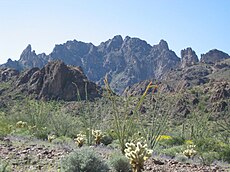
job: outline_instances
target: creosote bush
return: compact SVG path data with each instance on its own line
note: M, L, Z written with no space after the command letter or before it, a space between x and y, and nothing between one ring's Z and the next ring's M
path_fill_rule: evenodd
M15 129L20 129L27 130L26 134L29 134L38 138L46 140L48 134L54 132L58 136L65 136L72 137L77 131L76 127L78 123L77 118L70 114L63 111L61 102L48 102L33 100L28 98L21 101L15 101L11 108L6 112L5 119L11 124L16 124Z
M78 149L74 152L71 153L66 157L62 160L61 165L61 170L64 172L108 172L109 170L109 168L107 164L91 149L87 147L83 147L83 148Z
M131 171L131 166L128 159L122 154L120 153L116 153L114 154L113 154L110 156L109 163L112 168L113 171L116 172L127 172Z

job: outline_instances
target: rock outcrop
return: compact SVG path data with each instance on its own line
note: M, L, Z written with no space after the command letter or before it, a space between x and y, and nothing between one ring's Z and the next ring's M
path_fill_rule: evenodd
M108 76L110 84L113 90L118 93L122 93L125 88L141 81L146 80L162 80L172 70L181 68L184 69L192 67L196 64L200 63L196 54L190 47L181 51L181 59L170 49L166 41L162 40L156 45L151 46L145 41L138 38L132 38L127 36L123 39L119 34L111 39L101 43L100 45L96 46L91 43L86 43L74 40L72 41L68 41L63 44L55 45L53 50L49 55L43 54L37 54L32 50L31 45L28 45L21 55L19 61L13 61L9 59L8 62L0 66L1 67L9 67L21 70L30 69L35 67L42 68L50 61L57 60L62 60L66 65L81 66L88 79L100 85L104 85L103 80L106 75ZM229 55L219 50L212 50L201 56L201 62L206 64L215 63L223 60L229 58ZM224 67L223 65L216 67Z
M46 66L41 69L37 68L33 68L22 73L16 81L16 88L21 92L25 93L29 95L34 95L38 99L52 100L50 99L59 100L63 100L67 101L76 100L80 97L82 99L86 99L86 92L89 99L92 99L100 96L100 89L97 85L92 82L88 81L87 77L84 74L81 68L77 67L67 66L63 62L59 61L55 61L53 62L49 62Z
M191 50L193 49L189 47L189 48L182 50L181 51L181 68L183 68L191 66L198 63L199 61L199 60L195 52L196 51Z
M30 45L28 45L21 55L19 61L12 62L2 65L5 67L15 67L19 66L18 69L30 69L34 67L42 67L50 61L55 60L61 60L68 65L81 66L89 80L96 82L101 85L103 85L103 80L106 74L110 79L111 86L116 92L120 93L128 86L143 80L151 78L160 79L165 73L174 68L180 63L180 60L173 51L169 50L168 43L162 39L158 45L151 46L145 41L138 38L125 37L125 40L119 35L102 43L98 46L95 46L91 43L86 43L74 40L72 41L68 41L64 44L56 45L53 50L49 55L41 54L36 54L32 49Z
M213 64L222 60L230 58L230 56L228 54L216 49L212 49L214 50L211 50L205 54L202 54L201 56L201 60L200 60L202 63Z
M7 68L4 68L0 69L0 82L6 82L12 79L13 78L18 76L19 75L19 71L15 70L17 69Z
M22 53L19 60L20 65L25 69L30 69L32 67L37 67L41 68L42 67L48 62L48 58L47 57L44 53L37 55L33 49L33 52L31 46L30 43Z

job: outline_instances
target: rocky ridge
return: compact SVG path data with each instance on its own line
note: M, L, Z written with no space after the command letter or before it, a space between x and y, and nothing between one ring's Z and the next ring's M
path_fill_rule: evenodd
M161 80L167 76L167 73L174 69L184 69L195 65L199 63L207 64L219 62L230 58L229 55L219 50L211 50L205 54L202 53L200 63L194 50L190 47L181 51L181 59L176 55L174 51L170 50L166 41L162 40L156 45L151 46L145 41L138 38L132 38L127 35L124 39L119 35L118 35L96 46L91 43L86 43L74 40L72 41L68 41L63 44L55 45L53 50L49 55L43 54L37 54L32 49L31 45L28 45L21 55L19 61L13 61L10 59L4 64L0 66L1 67L7 67L14 68L19 70L30 69L34 67L43 68L49 61L58 60L62 60L66 65L81 66L88 79L97 83L103 86L103 78L107 75L112 88L118 93L122 93L125 88L141 81L151 79Z
M43 69L35 68L29 69L19 74L16 70L10 69L3 70L2 75L0 75L1 80L7 80L7 76L11 75L16 77L10 79L13 81L12 88L3 91L9 92L12 90L27 95L31 95L37 99L52 100L63 100L67 101L76 100L80 97L82 99L86 99L86 92L87 90L88 99L92 99L100 96L100 88L94 83L88 80L80 67L68 66L63 63L64 62L58 61L52 61L42 68Z
M162 40L158 45L151 46L145 41L138 38L125 37L125 40L119 35L102 43L97 47L90 43L86 43L74 40L72 41L68 41L64 44L56 45L53 50L49 55L44 54L37 54L32 50L31 45L28 45L26 49L22 53L18 61L13 61L9 59L7 63L0 66L3 67L8 67L15 68L19 70L24 69L30 69L34 67L42 67L50 61L55 60L61 60L68 65L81 66L88 79L103 85L104 76L107 74L111 82L111 87L115 89L115 91L121 93L125 87L146 79L153 77L160 79L166 72L179 65L180 60L173 51L170 50L166 41Z

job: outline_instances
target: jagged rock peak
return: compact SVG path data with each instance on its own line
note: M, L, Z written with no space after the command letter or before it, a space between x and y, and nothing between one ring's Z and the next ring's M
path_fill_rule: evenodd
M32 52L32 48L30 44L27 44L29 45L25 48L20 56L20 59L25 57L26 56L30 55L31 54L35 54L35 51Z
M183 50L181 50L181 67L183 68L194 65L195 64L199 62L199 60L195 52L196 51L193 51L191 47L189 47Z
M209 64L211 63L212 64L223 60L226 59L230 58L230 56L228 54L216 49L212 49L214 50L211 50L205 54L201 54L201 59L200 61L204 63L209 63Z
M32 48L31 44L28 44L28 45L25 50L30 51L32 50Z
M162 50L163 49L169 50L168 44L165 40L162 39L161 41L160 39L159 46Z
M156 51L161 51L165 50L168 51L169 49L168 44L165 40L161 39L163 40L160 40L159 44L153 45L153 50L155 51L158 50Z
M109 50L116 50L120 49L121 45L122 47L123 39L121 35L117 35L115 36L111 39L108 41L107 48Z
M115 41L123 42L123 39L121 35L117 35L113 37L112 40Z
M21 55L22 57L24 55L32 52L32 49L31 44L28 44L28 45L23 51Z

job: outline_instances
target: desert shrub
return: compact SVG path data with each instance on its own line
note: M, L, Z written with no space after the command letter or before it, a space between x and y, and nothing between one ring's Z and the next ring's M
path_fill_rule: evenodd
M163 134L159 140L159 145L163 146L164 147L172 146L183 145L185 141L185 140L184 138L179 136L175 136L171 137L172 136L166 137L162 137L164 136Z
M12 128L11 129L10 125L9 121L6 120L5 114L0 112L0 137L3 137L10 133Z
M129 172L131 169L131 165L130 167L129 161L123 154L115 153L116 154L112 154L109 160L109 163L112 168L113 171L116 172Z
M227 146L223 147L219 153L220 155L220 157L222 160L227 162L230 163L230 145L225 145Z
M113 142L113 138L111 137L112 136L104 135L101 140L101 144L102 142L104 145L108 145L112 143Z
M159 152L161 154L172 157L172 158L176 156L176 154L181 153L183 151L184 147L185 146L175 146L168 148L164 149Z
M77 125L78 127L77 118L68 113L64 112L61 108L62 104L57 102L46 102L27 99L26 99L19 102L20 101L15 101L15 104L7 114L7 120L10 121L15 124L19 121L27 122L28 126L28 127L23 130L27 129L27 134L30 134L38 138L43 139L47 139L47 135L50 133L55 131L56 136L73 136L78 130Z
M216 151L216 152L220 150L220 146L219 142L216 138L212 138L208 137L210 138L204 138L196 139L194 140L194 144L195 144L198 151L199 152L203 152Z
M209 152L204 152L200 154L201 159L203 164L208 165L212 164L214 161L219 159L219 154L216 152L211 151Z
M124 155L125 144L133 139L134 134L140 132L145 139L148 145L152 149L154 149L157 143L157 138L165 129L166 124L170 108L166 104L167 108L161 108L164 103L164 99L160 99L154 94L146 95L151 92L153 93L157 92L157 85L155 85L151 82L148 84L143 94L139 96L134 97L130 96L123 98L115 95L111 89L106 76L105 80L104 80L108 95L107 93L109 99L111 103L111 108L108 114L111 114L112 121L111 126L114 132L113 134L115 139L118 139L121 151ZM147 115L142 115L143 112ZM147 102L148 98L151 100ZM142 110L144 106L144 112Z
M168 142L168 145L173 145L171 146L176 145L183 145L185 141L185 139L183 137L179 136L173 136L172 139L171 138Z
M73 140L70 138L65 136L61 136L56 138L51 142L54 144L74 144Z
M8 166L8 163L6 163L0 162L0 172L7 172L11 171Z
M176 161L183 162L184 163L188 161L188 157L186 156L182 153L178 153L177 155L176 153L175 159Z
M110 148L115 149L119 149L120 147L118 138L117 140L113 140L113 142L107 146Z
M108 172L109 168L107 164L98 156L97 155L94 151L87 147L88 148L84 148L78 149L74 152L73 152L63 159L61 164L61 168L63 172Z

